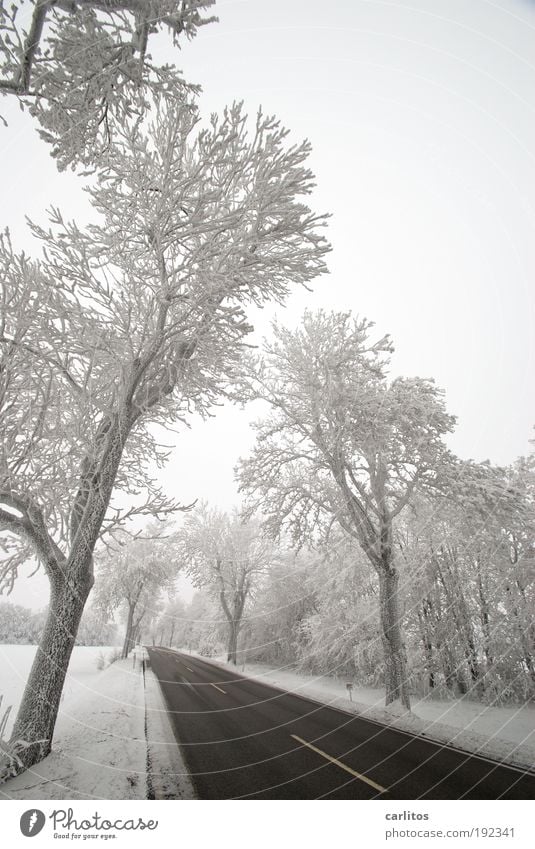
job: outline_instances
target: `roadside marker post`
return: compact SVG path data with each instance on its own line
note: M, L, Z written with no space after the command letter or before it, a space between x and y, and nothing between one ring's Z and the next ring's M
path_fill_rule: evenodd
M352 703L352 696L353 684L351 683L347 683L346 686L346 688L348 692L349 699Z

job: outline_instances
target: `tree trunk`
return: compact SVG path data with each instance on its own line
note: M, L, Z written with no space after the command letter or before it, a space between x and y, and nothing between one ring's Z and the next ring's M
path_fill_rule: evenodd
M83 578L74 581L70 576L56 575L51 581L51 591L49 608L45 625L26 686L12 736L11 741L21 740L32 741L32 745L18 753L24 769L37 763L49 754L66 674L80 621L88 595L94 582L90 567Z
M94 447L100 453L98 462L87 461L87 468L82 475L71 515L71 551L65 563L49 564L47 568L51 586L50 606L43 633L26 686L15 724L12 741L25 740L32 743L20 753L20 764L16 771L31 767L49 754L66 673L85 603L94 581L92 563L93 553L109 503L125 443L133 422L125 408L110 417L105 417L100 424Z
M462 642L462 648L472 683L470 689L480 696L483 696L484 684L481 677L471 616L466 600L454 553L441 549L443 570L436 559L437 572L448 600L458 634ZM468 687L459 667L458 678L459 688L463 696L468 693Z
M477 569L478 577L477 581L480 610L480 617L483 640L483 649L485 657L485 667L487 676L491 676L494 663L494 659L492 653L492 634L490 624L490 606L488 602L483 584L483 580L480 563L477 560ZM489 683L487 680L486 684L487 688Z
M466 641L465 654L473 687L475 687L477 692L483 689L483 684L481 677L475 644L471 634L469 634Z
M238 640L239 624L235 621L231 621L229 624L229 634L227 658L227 662L233 663L235 666L237 663L237 646Z
M535 683L535 661L533 649L534 648L532 615L525 608L525 603L522 604L523 610L521 615L517 604L513 596L513 586L507 581L505 588L506 592L506 596L511 602L511 611L515 628L517 632L521 649L521 654L528 672L531 683L530 689L533 691ZM521 601L525 601L524 591L517 580L516 585L520 595Z
M384 653L385 673L386 705L399 700L403 706L410 710L410 701L408 684L406 655L402 635L399 596L399 574L394 564L390 563L387 567L379 569L380 601L380 612L382 639Z
M125 637L123 645L122 653L121 655L122 659L126 659L131 648L133 633L132 635L133 627L133 622L134 608L130 606L128 611L128 615L126 629Z
M448 649L445 649L441 652L442 666L446 688L455 694L456 690L457 679L455 673L455 664L452 660L451 653Z
M433 645L429 621L432 608L432 603L428 598L423 599L421 607L419 606L417 612L420 629L421 640L423 645L428 684L429 689L433 689L436 683Z

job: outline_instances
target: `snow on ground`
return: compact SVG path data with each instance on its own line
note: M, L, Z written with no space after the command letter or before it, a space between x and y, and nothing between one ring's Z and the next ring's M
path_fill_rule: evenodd
M0 713L1 715L7 706L12 706L6 730L6 736L8 736L13 724L18 706L20 702L36 651L36 645L10 645L0 644L0 694L3 698ZM117 647L87 646L74 646L65 682L62 698L62 702L74 698L82 697L91 692L92 683L100 674L97 664L100 655L104 655L105 661L109 660L111 654L118 651Z
M140 656L113 663L103 671L97 670L96 660L102 648L75 647L69 668L68 679L57 722L51 754L39 764L0 786L0 798L25 799L143 799L147 796L144 682ZM7 694L3 705L12 704L15 712L35 650L32 646L0 646L0 691ZM6 669L12 673L6 678Z
M248 664L236 667L240 673L274 685L286 691L294 692L387 725L496 760L527 769L535 769L535 707L532 703L519 706L496 707L485 705L466 698L454 700L423 699L413 700L412 711L408 712L398 704L384 708L385 693L382 689L354 686L350 702L345 681L324 676L307 675L285 667L279 669L260 664ZM219 657L216 662L228 668L233 668Z
M190 798L193 794L179 750L174 749L172 732L156 680L149 670L145 690L142 666L143 649L126 661L117 661L101 672L96 665L101 652L108 657L113 648L75 647L70 664L51 754L37 766L0 786L0 798L23 799L143 799L147 797L147 727L151 776L150 789L156 798ZM344 680L303 674L288 668L277 669L258 664L237 667L242 673L279 687L363 716L371 720L523 768L533 768L535 761L535 706L489 707L467 699L453 701L429 699L415 700L410 714L397 705L384 708L384 690L354 686L350 703ZM33 646L0 646L0 693L4 694L3 708L10 703L15 714L35 652ZM223 667L232 668L221 660L217 660Z

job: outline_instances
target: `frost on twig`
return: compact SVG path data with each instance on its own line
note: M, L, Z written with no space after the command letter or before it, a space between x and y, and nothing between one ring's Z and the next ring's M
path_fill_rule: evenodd
M23 108L27 107L36 118L43 138L49 143L60 168L93 165L96 158L109 150L118 127L131 118L139 119L145 112L152 96L172 93L173 97L183 99L196 87L187 85L174 67L154 62L147 50L152 37L163 31L168 33L177 48L183 39L192 39L200 27L217 19L203 14L213 4L213 0L68 0L19 0L15 2L0 1L0 93L18 97Z

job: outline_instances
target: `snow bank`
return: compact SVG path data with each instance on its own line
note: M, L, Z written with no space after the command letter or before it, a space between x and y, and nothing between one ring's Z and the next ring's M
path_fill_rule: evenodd
M100 649L95 650L77 646L73 653L73 661L69 667L69 685L63 700L55 731L52 753L39 764L0 786L0 798L19 799L145 799L147 795L144 682L140 658L132 657L124 661L117 661L102 672L97 671L95 661ZM94 654L91 672L88 663L92 650ZM15 646L10 648L30 649L34 647Z
M293 692L385 725L475 754L524 769L535 769L535 707L531 704L507 707L493 707L466 699L448 700L423 699L413 702L412 711L408 712L397 703L384 708L385 690L354 686L350 702L345 682L327 677L302 674L293 670L272 668L261 664L247 664L236 668L242 674L278 687L287 692ZM228 668L235 668L223 660L210 660Z

